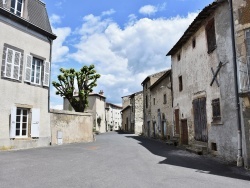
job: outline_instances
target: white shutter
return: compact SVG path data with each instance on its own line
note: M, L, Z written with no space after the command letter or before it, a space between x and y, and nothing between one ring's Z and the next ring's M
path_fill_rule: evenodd
M26 58L25 74L25 81L27 82L31 82L31 75L32 65L32 61L33 57L31 55L27 55Z
M12 63L13 61L14 51L8 48L7 49L6 53L5 68L5 72L4 76L10 78L12 77Z
M43 86L49 86L50 76L50 62L46 61L44 63L44 73Z
M16 114L17 108L16 107L12 107L11 110L11 115L10 130L10 138L15 138L16 134Z
M40 109L33 108L32 110L32 114L31 127L31 137L39 137L40 121Z
M14 51L14 62L13 66L14 64L13 71L13 78L17 80L19 80L20 68L21 53L16 51Z

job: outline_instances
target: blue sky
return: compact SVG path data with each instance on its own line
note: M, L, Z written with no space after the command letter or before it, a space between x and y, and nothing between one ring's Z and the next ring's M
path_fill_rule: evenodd
M61 67L68 68L74 68L78 70L84 65L94 64L97 71L101 76L97 83L99 85L93 90L96 92L103 90L108 102L116 104L121 104L121 97L142 90L141 83L148 75L170 68L171 64L170 59L166 54L182 35L189 25L197 15L204 7L213 2L213 0L107 0L43 0L46 5L53 31L58 37L53 44L52 73L51 77L52 81L56 81ZM55 95L55 90L52 85L51 90L51 107L59 109L62 108L62 101L61 97Z

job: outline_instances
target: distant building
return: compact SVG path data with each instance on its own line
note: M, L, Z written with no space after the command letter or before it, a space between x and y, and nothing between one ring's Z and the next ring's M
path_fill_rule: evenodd
M111 131L112 130L120 130L122 125L121 113L122 107L114 104L110 103L107 102L106 105L106 122L107 130Z

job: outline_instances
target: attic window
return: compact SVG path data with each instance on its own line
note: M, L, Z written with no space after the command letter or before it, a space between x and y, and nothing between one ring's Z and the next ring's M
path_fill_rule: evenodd
M17 15L18 16L22 16L23 1L24 0L11 0L11 5L10 12L11 12Z
M180 61L181 59L181 57L180 52L177 56L177 60Z
M192 43L192 47L195 48L196 44L196 40L197 39L193 38Z
M183 89L183 87L182 76L179 76L179 91L182 91Z
M207 43L208 49L208 53L210 53L214 51L216 47L216 38L215 31L214 18L210 20L206 26Z

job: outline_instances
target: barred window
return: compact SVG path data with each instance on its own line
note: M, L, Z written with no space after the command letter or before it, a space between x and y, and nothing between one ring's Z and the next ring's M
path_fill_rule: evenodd
M213 116L212 119L213 117L213 122L218 121L222 120L221 119L220 103L220 99L216 99L212 100L212 106Z

